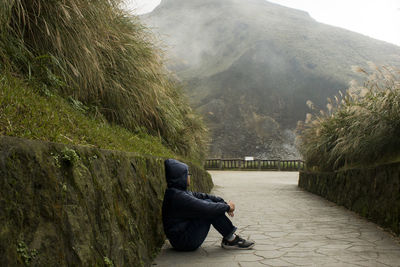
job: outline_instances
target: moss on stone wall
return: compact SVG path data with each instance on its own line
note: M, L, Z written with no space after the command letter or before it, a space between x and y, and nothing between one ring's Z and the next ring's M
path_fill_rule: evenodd
M400 234L400 163L393 163L371 168L353 169L335 172L300 172L299 186L311 192L327 198L327 199L354 211L386 228L390 229L398 235Z
M148 265L164 241L164 237L161 220L161 207L164 191L166 186L163 159L131 153L103 150L79 146L67 146L60 144L40 142L8 137L0 137L0 266L14 266L18 265L43 266L133 266ZM192 190L208 192L212 187L210 175L200 168L189 163L194 178Z

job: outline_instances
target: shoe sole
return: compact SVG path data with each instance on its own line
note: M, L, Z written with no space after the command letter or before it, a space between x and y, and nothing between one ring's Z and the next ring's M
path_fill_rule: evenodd
M224 249L235 250L247 250L252 249L255 245L255 243L247 247L230 246L227 246L223 244L221 245Z

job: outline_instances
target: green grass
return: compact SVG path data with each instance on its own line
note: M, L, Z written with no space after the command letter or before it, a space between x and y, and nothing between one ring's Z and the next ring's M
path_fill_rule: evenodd
M298 128L299 132L299 149L305 160L308 168L316 170L328 171L358 167L373 166L398 161L400 153L400 71L392 68L372 66L374 71L368 72L363 69L358 69L359 72L366 74L368 78L362 87L354 83L348 91L333 100L328 99L327 110L307 115L306 123L300 123Z
M163 62L162 53L154 43L154 38L137 17L131 15L121 9L119 0L101 0L95 1L85 0L55 1L41 0L4 0L0 5L0 71L11 73L34 86L66 98L72 98L97 111L112 124L117 124L133 132L143 131L159 138L163 144L177 154L199 160L204 158L206 150L206 130L201 120L188 105L180 85L166 69ZM50 133L52 139L62 140L60 136ZM42 125L31 125L39 130ZM34 136L27 131L21 134Z
M0 79L0 135L4 135L69 144L92 146L107 149L128 151L165 157L180 157L164 146L159 138L154 137L144 133L139 133L135 134L120 126L110 124L99 115L96 120L94 114L85 114L80 107L56 94L47 95L37 88L33 88L16 78L2 75Z

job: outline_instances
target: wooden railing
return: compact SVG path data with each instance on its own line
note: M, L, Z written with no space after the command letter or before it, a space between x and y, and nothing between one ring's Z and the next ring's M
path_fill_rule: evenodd
M256 159L252 160L236 159L207 159L204 166L206 170L255 170L266 171L270 170L283 171L297 171L304 170L305 166L304 161L300 160L278 160Z

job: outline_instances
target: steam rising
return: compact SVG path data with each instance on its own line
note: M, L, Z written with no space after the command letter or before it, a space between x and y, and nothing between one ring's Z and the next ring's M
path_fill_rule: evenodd
M296 151L292 149L294 141L293 130L299 120L303 120L308 110L305 102L310 99L319 110L326 105L326 99L336 94L340 90L345 90L350 80L359 79L359 75L351 71L351 66L355 65L365 67L368 61L400 66L400 48L345 30L318 23L305 12L292 9L260 0L163 0L160 5L150 14L143 16L144 21L157 32L166 44L170 58L170 66L185 83L192 102L198 111L203 114L212 131L213 142L211 146L211 156L230 156L259 155L267 157L297 157Z

